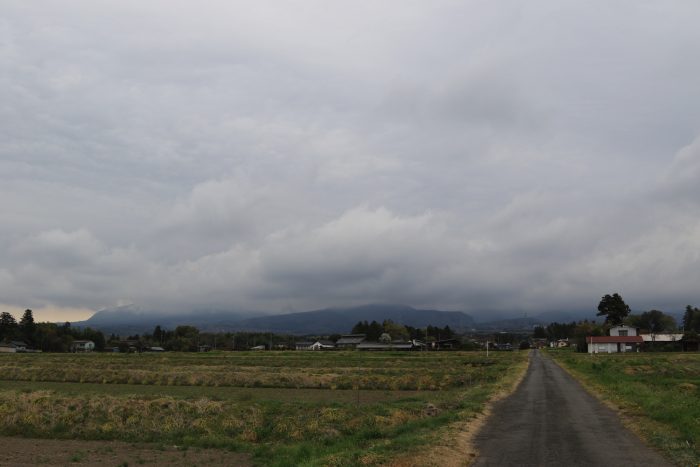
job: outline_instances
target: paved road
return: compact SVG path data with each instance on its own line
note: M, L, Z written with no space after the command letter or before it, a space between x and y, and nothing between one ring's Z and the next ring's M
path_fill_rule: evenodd
M636 436L624 428L616 414L587 393L578 383L548 358L534 351L525 379L511 396L496 404L492 415L476 438L475 443L480 455L475 462L475 467L538 466L671 466L668 462L642 443Z

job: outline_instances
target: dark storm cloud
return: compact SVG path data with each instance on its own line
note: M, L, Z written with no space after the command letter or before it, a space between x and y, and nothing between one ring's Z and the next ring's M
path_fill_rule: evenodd
M527 310L592 308L602 294L619 290L634 307L677 307L698 302L700 138L700 63L700 33L693 22L700 10L695 2L587 4L543 0L532 2L336 2L333 8L317 0L261 5L251 2L208 2L204 7L172 2L70 2L59 5L6 1L0 27L0 210L0 286L3 306L92 308L133 301L146 310L183 310L208 308L278 310L372 302L394 302L468 310Z

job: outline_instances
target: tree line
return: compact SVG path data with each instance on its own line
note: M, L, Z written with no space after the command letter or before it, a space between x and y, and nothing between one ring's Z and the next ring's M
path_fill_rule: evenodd
M455 335L454 331L447 325L442 328L430 325L424 328L418 328L397 323L391 320L385 320L381 323L374 320L371 323L365 320L354 325L350 334L365 334L368 341L379 341L382 335L386 334L390 336L392 340L401 340L406 341L412 339L416 339L429 342L445 339L452 339Z
M72 343L77 340L90 340L94 342L96 350L103 350L105 346L105 338L102 332L89 328L72 328L69 322L62 324L44 322L36 323L31 309L26 309L18 323L15 318L10 312L0 312L0 341L20 341L25 343L29 348L41 350L45 352L66 352L71 350Z
M652 334L670 333L679 330L676 321L671 315L655 309L636 314L632 313L630 308L624 301L619 293L604 295L599 303L597 316L605 317L603 324L585 320L577 322L563 323L553 322L546 326L535 327L533 335L534 338L545 338L549 340L573 339L579 350L586 351L585 336L604 336L612 326L627 325ZM700 309L687 304L682 324L683 340L697 341L700 334Z
M278 349L293 348L298 337L290 335L267 332L202 332L197 327L189 325L180 325L173 330L169 330L157 325L151 333L147 333L131 335L123 339L113 333L106 344L110 347L115 347L122 351L141 351L150 349L154 347L160 347L167 351L193 351L217 349L222 350L248 350L255 347L263 346L267 349Z

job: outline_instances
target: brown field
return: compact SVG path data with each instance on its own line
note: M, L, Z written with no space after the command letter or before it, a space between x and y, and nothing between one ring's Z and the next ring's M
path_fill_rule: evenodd
M487 358L483 353L453 352L395 353L329 352L277 352L255 353L231 352L206 354L123 355L101 354L86 355L44 354L0 356L0 435L104 443L125 442L120 452L125 454L133 443L139 443L140 463L150 463L148 449L171 451L186 448L188 455L216 447L219 453L240 455L235 459L261 465L381 465L417 452L426 452L424 447L442 443L467 425L483 408L486 401L509 381L526 360L527 352L499 352ZM76 455L84 462L104 453L96 447Z

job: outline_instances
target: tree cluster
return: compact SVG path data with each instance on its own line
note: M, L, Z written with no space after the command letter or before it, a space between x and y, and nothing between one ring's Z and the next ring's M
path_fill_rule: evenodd
M549 340L569 339L575 335L575 331L577 324L576 322L564 323L552 322L545 327L541 326L535 327L533 335L534 338L545 338Z
M424 328L418 328L393 322L392 320L384 320L381 324L374 320L370 323L366 321L359 321L351 330L351 334L365 334L368 341L379 341L383 334L389 335L392 340L405 340L416 339L429 342L434 341L453 338L455 335L454 331L447 325L441 328L436 326L429 325Z
M18 323L12 314L6 312L0 313L0 341L21 341L27 344L30 348L37 349L47 352L65 352L70 351L71 344L76 340L93 340L96 350L102 350L105 345L105 339L102 332L89 328L72 328L68 322L62 325L47 322L39 323L34 322L32 310L26 309Z
M107 345L111 347L118 347L120 351L143 351L153 347L160 347L168 351L193 351L214 349L223 350L246 350L263 345L267 349L274 349L293 348L296 340L295 336L263 332L203 332L194 326L182 325L172 330L164 329L160 326L156 326L152 333L136 334L123 339L115 335L110 336Z
M696 339L700 333L700 309L687 304L683 319L683 326L684 336L691 337Z

